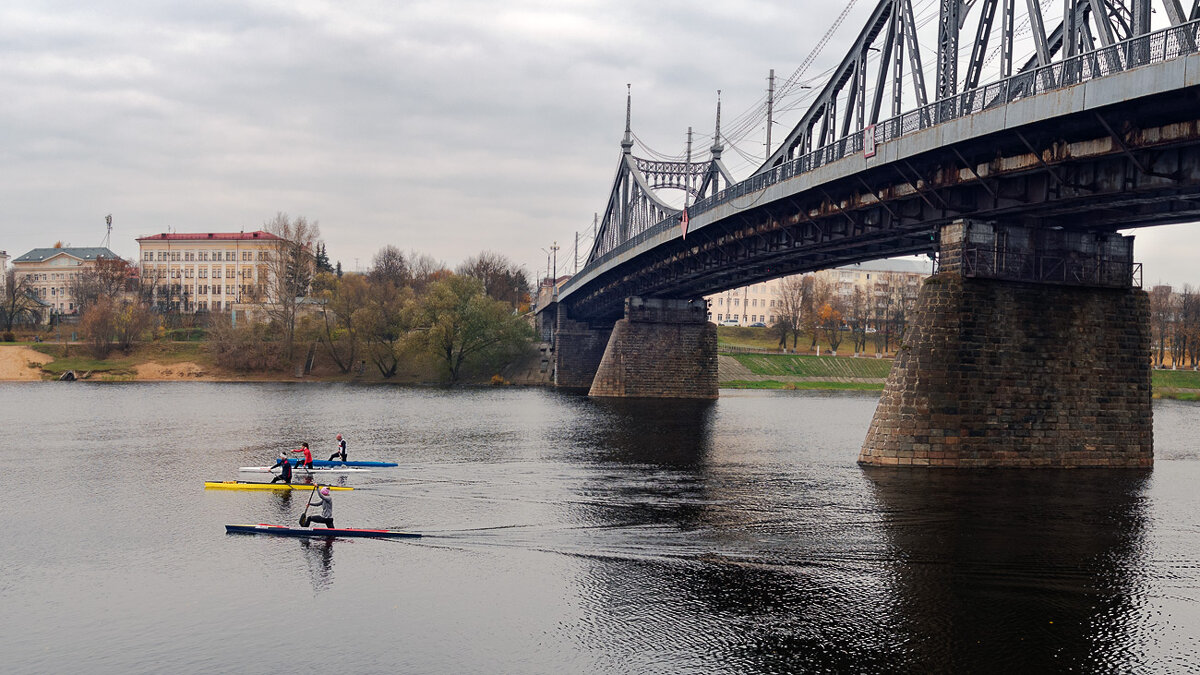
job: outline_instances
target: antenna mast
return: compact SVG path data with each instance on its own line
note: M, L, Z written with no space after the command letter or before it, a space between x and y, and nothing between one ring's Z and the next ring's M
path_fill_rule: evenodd
M101 246L105 248L109 247L112 228L112 215L108 214L105 218L106 224L106 234L104 238Z

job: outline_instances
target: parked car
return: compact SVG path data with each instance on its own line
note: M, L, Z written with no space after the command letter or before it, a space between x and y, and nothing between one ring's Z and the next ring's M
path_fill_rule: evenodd
M720 325L725 326L740 326L738 319L724 319Z
M751 327L763 328L766 327L765 323L761 322L755 322L750 324L750 328Z

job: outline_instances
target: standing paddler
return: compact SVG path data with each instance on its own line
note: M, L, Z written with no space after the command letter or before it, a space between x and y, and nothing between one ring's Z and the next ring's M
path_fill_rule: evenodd
M276 463L271 468L272 470L278 467L281 469L280 475L276 476L272 479L271 483L275 483L281 479L287 484L291 484L292 474L292 468L287 456L287 453L281 450Z

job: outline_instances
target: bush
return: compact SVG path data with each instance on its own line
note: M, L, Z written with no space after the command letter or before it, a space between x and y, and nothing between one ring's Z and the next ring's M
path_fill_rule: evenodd
M15 342L15 336L13 332L9 331L3 334L3 341L8 342Z
M210 329L208 346L215 362L220 366L243 372L255 371L278 370L284 366L282 343L266 324L241 325L237 327L219 324Z

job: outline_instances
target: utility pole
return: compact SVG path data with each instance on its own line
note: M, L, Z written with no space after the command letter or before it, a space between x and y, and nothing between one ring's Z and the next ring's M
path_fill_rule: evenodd
M573 254L574 264L574 269L573 274L577 274L578 270L578 264L579 260L578 255L578 246L579 236L578 232L574 232L574 250Z
M767 98L766 129L766 157L771 157L771 140L773 120L773 100L775 88L775 76L774 69L770 69L768 81L769 83Z
M560 248L555 240L551 246L551 250L553 255L553 269L552 280L556 282L557 270L557 252Z

